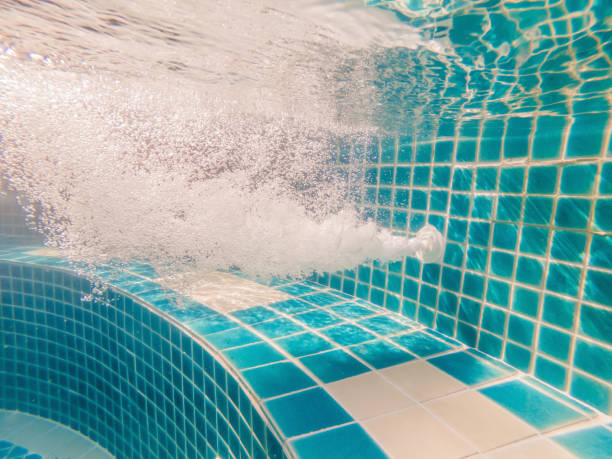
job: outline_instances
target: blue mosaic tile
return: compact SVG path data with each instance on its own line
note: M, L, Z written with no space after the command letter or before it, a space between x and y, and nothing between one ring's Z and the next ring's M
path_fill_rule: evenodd
M297 333L304 330L302 326L291 320L283 317L280 318L264 322L253 325L253 329L261 333L270 338L276 338Z
M284 285L276 288L279 290L289 294L297 296L303 295L314 292L318 289L313 288L310 286L302 284L290 284L288 285Z
M240 325L223 315L217 314L199 320L193 321L188 324L188 327L200 334L205 335L238 327Z
M295 319L305 324L311 328L320 328L335 324L342 322L342 319L334 315L322 310L316 310L294 315Z
M320 458L323 450L327 459L342 459L346 458L357 459L374 459L387 457L378 446L363 429L360 425L355 423L345 426L336 428L326 431L301 438L293 441L293 445L300 458L306 459L313 458L311 459Z
M567 449L581 459L598 459L606 457L612 452L612 431L600 426L570 432L562 435L553 436L552 439Z
M324 383L328 383L353 376L369 371L369 368L364 365L349 354L341 350L330 351L304 357L299 360Z
M342 346L347 346L360 343L371 340L376 338L376 336L359 327L352 324L344 324L339 326L328 328L321 332L336 343L340 344Z
M465 352L455 352L457 353L448 354L428 359L428 362L432 364L462 382L469 385L480 384L507 375L506 372L471 355Z
M450 350L451 346L441 341L436 339L425 333L419 331L391 338L395 342L409 350L412 353L422 357L426 357Z
M415 357L409 353L393 345L386 341L379 340L358 345L351 346L349 350L375 368L380 369L406 362L414 359Z
M256 306L249 308L240 310L230 313L232 316L243 322L247 324L253 324L265 321L274 318L279 317L277 313L265 307L261 306Z
M246 380L260 398L264 399L281 395L310 387L315 386L316 382L294 364L289 362L279 362L243 371L242 374Z
M359 320L357 323L381 335L387 335L396 333L407 330L412 327L405 324L395 320L387 316L375 316L375 317Z
M299 299L291 299L270 304L269 307L281 312L292 315L310 310L314 308L314 306L306 302Z
M307 355L314 354L331 349L334 347L332 343L310 332L302 333L286 338L278 340L276 343L294 357L301 357Z
M326 292L317 293L308 295L302 297L302 299L308 302L318 306L327 306L332 304L339 303L344 301L344 299L338 296Z
M292 437L350 422L352 418L345 412L337 402L321 388L315 388L267 401L265 405L275 420L283 434L287 437Z
M242 328L238 328L207 335L206 338L210 343L218 349L221 350L253 343L262 340L258 336L247 330Z
M479 391L539 430L543 431L583 418L582 414L566 405L559 402L540 391L519 380L513 380L478 390Z
M283 360L286 358L283 355L270 345L264 342L260 342L254 344L228 350L224 351L225 355L232 364L238 369L245 369Z

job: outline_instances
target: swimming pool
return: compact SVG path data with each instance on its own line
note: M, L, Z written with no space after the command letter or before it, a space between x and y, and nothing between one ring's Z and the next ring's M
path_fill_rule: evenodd
M612 381L611 308L612 154L610 110L610 8L604 1L378 2L302 2L292 14L272 1L266 9L210 10L211 33L199 35L204 15L179 25L189 8L170 12L162 31L154 4L145 19L136 9L86 9L74 2L41 10L11 4L1 25L6 29L21 19L25 39L2 39L2 116L14 109L14 124L2 134L19 147L5 148L2 166L8 184L42 206L51 241L70 250L70 257L102 263L101 253L159 258L151 270L135 264L105 294L138 310L127 332L136 373L122 383L122 365L108 339L80 334L96 329L105 337L125 310L85 301L90 264L79 273L70 264L15 237L23 232L21 209L4 199L0 233L13 238L3 255L2 339L10 352L3 353L3 407L43 415L82 432L118 457L279 456L320 457L322 447L329 454L446 457L513 455L604 457L609 448ZM372 228L354 226L368 219L379 229L413 235L427 223L438 229L447 243L441 263L422 263L410 257L388 262L354 260L348 242ZM62 383L44 384L47 362L29 348L41 338L48 347L62 325L69 324L67 349L94 341L92 366L102 361L106 377L91 376L72 364L53 370ZM169 261L223 272L202 285L158 283L172 272L156 272ZM64 58L87 55L74 51L73 18L91 22L81 38L99 78ZM42 13L68 20L49 40L49 53L32 53L28 46L40 45ZM212 101L190 107L195 95L212 89L255 117L243 117ZM203 381L213 380L216 394L200 392L212 406L190 400L196 369ZM207 138L211 162L190 162L188 153L193 139ZM234 266L252 274L299 274L273 283L247 279ZM136 356L136 340L152 346L152 336L159 336L166 350ZM498 421L503 434L470 418L470 411ZM56 348L59 358L74 362L92 355ZM193 353L196 348L217 363L211 374ZM211 41L209 61L193 50L206 39ZM236 160L222 162L222 181L211 165L234 152ZM196 114L202 106L221 107L222 116ZM81 330L81 308L96 308ZM145 171L135 168L145 157L158 169ZM36 120L34 140L20 134ZM92 44L101 32L113 38L97 47ZM264 159L258 162L240 145L248 145ZM235 15L226 30L215 20ZM126 36L136 37L137 47L125 47ZM161 147L144 135L153 129ZM61 135L82 128L80 138ZM190 92L173 91L180 80ZM252 15L255 29L240 20ZM149 32L133 32L136 21ZM57 162L44 149L57 149ZM257 44L261 58L250 61ZM176 384L189 380L186 393ZM175 168L162 176L169 160ZM198 406L206 420L198 425ZM175 294L187 300L173 305ZM217 81L230 68L233 76Z

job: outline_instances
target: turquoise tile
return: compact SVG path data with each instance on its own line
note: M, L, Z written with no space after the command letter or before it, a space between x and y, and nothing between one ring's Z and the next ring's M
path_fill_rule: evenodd
M512 276L514 267L514 255L506 252L500 252L494 250L491 255L490 268L492 273L498 276L503 277L509 278Z
M278 317L278 314L272 310L262 306L256 306L249 308L240 310L230 313L232 316L243 322L247 324L253 324L265 321L274 318Z
M579 332L584 335L587 336L612 344L612 310L594 307L589 305L583 304L580 309L579 326Z
M607 162L603 164L602 168L599 188L599 192L601 195L612 194L612 162Z
M525 172L524 168L520 167L514 167L512 168L502 168L500 174L499 191L503 193L521 193L523 189L523 185Z
M553 199L548 197L532 196L526 196L523 218L523 223L540 224L544 225L550 223L552 214L553 203Z
M362 328L352 324L344 324L339 326L328 328L322 331L322 333L336 343L340 344L342 346L347 346L360 343L371 340L376 338L376 336L368 332Z
M301 298L308 302L318 306L325 306L342 302L345 301L341 297L324 292L308 295Z
M474 202L471 214L472 218L483 219L487 220L491 218L492 212L493 198L489 196L474 196Z
M536 167L532 166L529 170L527 189L527 193L534 194L554 194L557 180L558 166L542 166Z
M468 240L470 244L478 245L487 247L489 242L490 236L490 230L491 226L489 222L483 222L471 221L469 225L469 238Z
M552 291L571 296L577 296L580 274L580 269L573 266L559 263L550 263L548 269L548 273L546 281L546 289Z
M570 407L552 398L540 391L519 380L513 380L485 388L479 389L479 391L537 429L543 431L583 418L583 415Z
M205 335L238 327L238 323L222 315L218 314L188 323L187 326L202 335Z
M612 285L612 273L592 270L587 271L586 281L584 289L584 299L608 306L612 305L612 288L609 287Z
M228 359L236 368L241 370L283 360L286 358L283 355L270 345L264 342L254 344L228 350L223 352Z
M562 361L568 361L571 339L570 335L541 324L540 329L538 343L538 350L548 355L556 358Z
M500 309L487 306L484 307L481 327L486 330L499 335L503 335L505 327L506 317L506 313Z
M508 338L520 344L522 344L528 347L532 345L535 328L535 324L534 322L515 315L511 315L508 324Z
M377 445L363 429L359 424L349 424L349 425L332 429L327 431L307 436L293 441L293 445L300 458L305 459L319 459L323 453L326 459L371 459L386 458L386 455Z
M521 217L521 212L523 208L523 198L518 196L499 196L498 198L497 211L496 215L497 219L503 221L518 222Z
M316 310L294 315L295 319L307 325L312 328L320 328L342 322L341 318L323 310Z
M493 245L498 248L514 251L515 250L517 239L518 229L516 225L503 223L495 223L494 227L493 238Z
M406 362L414 359L414 356L395 346L386 341L379 340L349 347L349 350L358 356L376 369L380 369Z
M557 202L557 208L555 218L555 226L581 229L585 229L587 225L591 203L591 201L586 199L572 198L559 198Z
M487 288L486 298L488 302L504 307L507 307L509 302L510 289L510 285L508 283L489 278Z
M357 323L381 335L387 335L400 332L410 328L410 326L394 320L387 316L375 316L375 317L359 320Z
M577 308L576 302L567 300L563 298L552 295L546 295L543 304L543 315L542 317L545 322L567 329L571 329L573 325L574 321L575 312Z
M205 306L201 305L194 304L187 307L173 310L168 313L174 317L178 320L182 322L188 322L203 318L218 315L215 311Z
M523 314L536 318L538 314L539 308L540 295L537 291L528 289L527 288L515 286L512 303L512 309Z
M563 167L560 192L563 194L580 195L587 195L592 193L596 175L597 173L597 164L583 164L579 165L567 165Z
M306 332L279 340L276 343L294 357L301 357L307 355L313 354L332 349L334 346L329 342L315 334L310 332Z
M560 260L581 263L583 259L586 242L586 234L572 231L555 231L551 248L551 257Z
M612 235L604 235L592 234L592 240L589 252L589 257L588 261L589 265L604 268L612 266Z
M506 372L475 357L465 352L457 352L450 354L431 358L427 361L464 383L470 385L480 384L500 377L506 375Z
M454 170L453 176L452 187L453 191L470 191L472 185L473 175L473 170L470 168L458 168Z
M574 354L574 366L590 374L598 377L606 381L612 380L612 350L596 344L577 339Z
M581 459L601 459L609 456L612 451L612 431L601 426L598 426L574 431L560 435L553 436L552 439L567 449Z
M570 394L575 397L585 402L606 414L612 415L612 387L578 372L573 372L571 379Z
M288 285L284 285L276 288L279 290L292 295L298 296L313 292L317 290L317 289L311 287L303 284L290 284Z
M519 257L516 274L516 280L523 283L539 286L541 282L543 274L543 265L541 261L537 259L528 257Z
M316 382L294 364L289 362L280 362L243 371L242 375L259 397L263 399L280 395L315 386Z
M353 303L346 303L344 304L338 305L330 307L329 309L336 314L341 317L349 319L357 319L367 317L376 313L370 309L360 305Z
M336 401L321 388L315 388L267 401L265 405L283 434L288 438L309 433L349 422L353 420Z
M369 371L367 367L351 356L347 353L341 350L335 350L300 358L300 361L324 383L328 383L360 374Z
M515 368L525 372L528 372L530 366L531 358L532 354L530 350L518 345L516 345L508 341L505 344L505 353L504 360Z
M206 336L206 340L218 349L221 350L253 343L262 340L258 336L247 330L242 328L238 328L211 334Z
M555 362L540 356L536 358L534 375L539 379L563 391L565 385L565 381L567 376L567 369Z
M479 191L489 191L496 190L498 169L491 167L480 167L477 169L476 176L475 189Z
M545 255L547 248L550 231L548 229L530 226L523 226L521 230L521 236L520 251L524 253L530 253L538 255Z
M270 338L276 338L297 333L304 330L302 326L287 318L281 317L281 318L263 322L253 325L253 329L261 333Z

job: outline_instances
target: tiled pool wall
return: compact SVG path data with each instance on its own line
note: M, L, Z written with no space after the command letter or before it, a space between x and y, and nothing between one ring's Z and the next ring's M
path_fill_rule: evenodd
M612 155L610 108L611 28L603 22L609 2L570 1L564 2L475 2L463 12L441 12L429 28L431 38L447 37L457 60L472 70L431 66L429 86L419 97L423 113L437 112L437 116L415 121L416 126L406 130L410 135L375 139L368 146L348 141L338 146L338 163L354 181L364 213L380 225L402 232L414 233L427 222L437 227L448 240L442 264L423 264L411 259L389 265L365 264L343 272L318 275L318 281L403 314L500 359L610 414L612 410ZM394 73L405 67L419 75L418 59L404 62L395 54L396 66L386 66L389 95L382 94L383 101L400 98L411 88L398 86ZM405 15L404 20L416 26L424 17ZM407 8L417 8L420 2L411 2ZM359 187L361 181L367 182L362 193ZM420 55L426 63L426 51Z
M25 412L54 420L86 435L117 457L194 457L279 458L286 457L277 436L233 375L215 354L166 317L126 294L108 288L101 298L93 301L86 298L92 291L91 282L66 270L11 262L0 262L0 349L0 408Z

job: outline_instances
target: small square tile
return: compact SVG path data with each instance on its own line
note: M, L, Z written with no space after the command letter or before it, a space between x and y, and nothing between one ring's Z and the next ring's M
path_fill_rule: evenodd
M243 376L253 389L258 396L263 399L280 395L314 386L316 385L314 380L292 363L288 362L281 362L243 371Z
M325 385L326 390L357 420L361 420L392 412L413 405L414 400L406 396L379 374L375 372L370 372Z
M344 299L338 296L325 292L317 293L301 297L304 300L315 305L320 306L327 306L333 304L339 303L345 301Z
M269 308L270 307L276 310L290 315L295 314L313 309L314 306L306 302L299 299L290 299L288 300L282 301L269 304Z
M432 411L477 447L481 452L537 434L536 430L517 417L476 391L466 391L429 402L425 406Z
M566 405L550 397L520 380L515 380L480 389L480 392L487 396L537 429L544 431L582 419L583 415Z
M413 406L405 410L366 421L363 425L366 430L391 458L456 458L463 457L475 452L475 448L470 445L449 428L420 406Z
M357 424L352 424L341 427L304 437L293 441L294 447L300 458L307 459L319 459L324 450L326 459L344 459L348 458L355 459L361 458L368 459L381 459L387 457L378 446L364 430Z
M412 353L422 357L426 357L430 356L453 349L453 347L439 340L438 340L423 332L419 331L391 338L395 342L409 350Z
M405 331L411 327L403 323L397 321L387 316L383 315L365 319L358 321L359 324L373 331L382 335L387 335L396 333L401 331Z
M483 383L499 378L508 374L508 373L465 352L458 352L428 359L428 362L466 384L471 385Z
M202 335L205 335L238 327L239 324L223 315L218 314L202 319L188 323L187 326Z
M312 286L305 285L301 283L297 283L299 284L294 284L284 285L276 288L288 294L298 296L303 295L314 292L318 289L310 287Z
M370 342L350 347L349 350L374 367L374 368L379 369L407 362L414 359L414 356L398 347L397 347L386 341L380 340L378 341Z
M315 388L278 398L265 402L267 408L283 434L287 437L292 437L353 421L346 411L326 392L320 388Z
M313 333L307 332L278 340L276 343L294 357L301 357L307 355L314 354L334 348L333 344Z
M328 383L360 374L369 371L369 368L342 350L335 350L301 358L300 361L322 381Z
M375 339L377 337L362 328L352 324L345 324L325 329L321 332L335 342L343 346L347 346Z
M212 334L206 336L206 340L210 342L215 347L220 350L226 349L253 343L262 340L257 335L243 328L236 328Z
M344 318L349 319L358 319L370 316L376 312L359 304L353 303L345 303L339 305L331 306L329 309L336 314Z
M278 315L277 313L265 307L261 306L256 306L246 309L244 309L232 312L231 315L243 322L247 324L253 324L261 322L277 317Z
M406 393L416 400L421 401L427 400L449 394L467 388L464 384L433 366L423 361L418 360L387 368L381 371L383 375L399 387Z
M279 361L285 359L285 357L273 347L264 342L261 342L249 345L224 351L225 355L236 368L240 370Z
M303 313L295 315L295 319L303 323L312 328L321 328L338 323L343 321L339 317L327 312L323 310L314 310Z
M302 326L287 318L283 317L273 320L259 323L253 326L253 328L268 337L272 339L297 333L304 330Z

